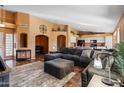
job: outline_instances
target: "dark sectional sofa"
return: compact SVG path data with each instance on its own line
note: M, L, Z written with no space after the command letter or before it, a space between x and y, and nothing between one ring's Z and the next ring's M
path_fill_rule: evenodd
M64 48L62 49L58 52L57 53L47 54L44 56L44 60L47 61L59 58L70 60L74 61L74 65L76 66L85 67L91 62L91 58L89 58L85 56L81 56L81 55L83 51L83 49L74 49L68 48Z
M106 56L107 58L108 54L107 52L112 52L114 51L113 49L103 51L99 50L83 49L75 49L65 48L63 49L62 49L58 52L50 54L46 54L45 57L45 61L47 61L59 58L70 60L74 61L74 65L77 66L83 67L84 69L81 74L81 81L82 87L86 87L89 83L91 79L94 74L100 75L106 77L108 77L108 71L107 73L105 68L107 63ZM94 61L94 57L99 53L100 53L103 55L101 56L103 68L102 69L98 69L94 68L93 63L94 65L93 59ZM111 68L113 69L111 71L112 75L112 79L116 79L115 80L118 78L121 78L120 72L119 74L117 70L118 68L118 67L116 63L117 62L114 62ZM106 53L104 53L105 51L106 51ZM86 55L87 54L89 55Z

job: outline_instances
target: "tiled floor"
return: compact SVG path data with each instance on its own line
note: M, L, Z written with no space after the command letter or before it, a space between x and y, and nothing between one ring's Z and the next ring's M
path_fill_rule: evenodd
M80 75L82 74L80 74L83 69L79 67L75 66L74 71L76 74L71 80L64 85L64 87L80 87L81 85L81 76ZM10 68L22 65L27 64L32 62L36 62L39 61L44 62L44 58L41 54L41 56L36 56L38 57L34 60L28 61L21 61L11 60L7 60L5 61L6 63Z

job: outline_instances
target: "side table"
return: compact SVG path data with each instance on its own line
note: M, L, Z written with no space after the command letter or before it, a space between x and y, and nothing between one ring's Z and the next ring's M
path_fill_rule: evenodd
M105 77L94 74L87 87L120 87L120 85L116 82L118 81L113 80L114 84L114 86L109 86L105 84L100 80L103 80L101 79Z

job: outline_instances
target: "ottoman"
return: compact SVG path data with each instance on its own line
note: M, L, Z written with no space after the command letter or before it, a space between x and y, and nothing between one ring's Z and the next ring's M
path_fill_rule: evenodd
M69 73L74 71L74 62L72 61L60 58L58 58L53 60L47 61L45 61L44 66L44 72L48 73L53 76L54 76L59 79L60 79L64 78L68 73L69 75Z

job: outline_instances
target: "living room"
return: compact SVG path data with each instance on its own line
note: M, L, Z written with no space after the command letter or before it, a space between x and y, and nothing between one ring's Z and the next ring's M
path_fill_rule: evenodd
M114 5L116 6L106 5L97 5L93 6L91 5L83 6L85 5L80 5L74 6L76 5L69 6L67 5L63 6L59 5L55 6L45 5L47 6L40 5L34 6L36 5L22 5L24 6L16 5L1 5L0 12L0 21L1 19L0 28L0 52L1 60L0 86L6 87L10 86L11 87L91 87L96 86L94 87L122 86L119 81L121 77L120 73L117 68L114 67L115 65L113 60L115 51L117 44L121 43L124 39L123 24L124 15L123 14L124 6ZM98 64L94 65L95 59L97 63L99 59L105 62L101 62L102 68ZM107 62L112 61L111 67L112 69L110 72L110 65L107 69ZM108 60L110 56L111 60ZM1 71L1 70L5 69L5 71ZM95 65L97 67L94 69Z

